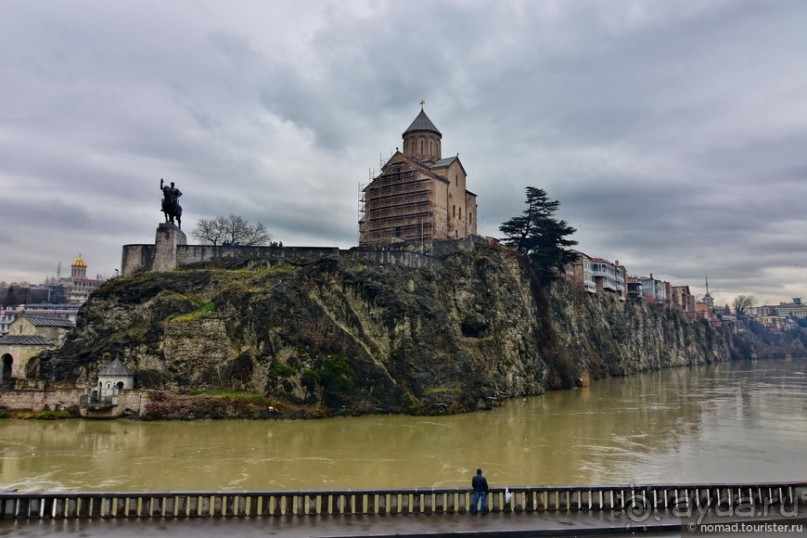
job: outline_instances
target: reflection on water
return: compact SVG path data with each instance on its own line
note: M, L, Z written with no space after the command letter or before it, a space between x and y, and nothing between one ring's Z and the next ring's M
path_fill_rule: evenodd
M0 421L0 487L30 490L265 490L466 486L474 469L483 467L492 485L622 484L626 483L803 480L800 449L807 441L807 360L744 362L671 370L597 382L585 389L556 392L528 399L506 402L496 411L444 417L377 416L306 421L238 421L150 422L115 421Z

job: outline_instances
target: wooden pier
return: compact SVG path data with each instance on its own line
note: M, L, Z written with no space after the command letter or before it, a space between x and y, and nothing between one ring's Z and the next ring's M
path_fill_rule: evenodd
M297 491L139 492L56 493L0 492L0 519L137 518L220 518L349 515L446 514L465 513L469 511L473 493L467 488L417 488L392 490ZM807 504L807 482L763 484L689 484L602 486L508 487L511 498L507 502L505 488L492 488L488 496L488 509L495 513L586 511L590 512L603 511L624 513L632 520L639 521L656 513L690 512L708 508L727 510L798 507Z

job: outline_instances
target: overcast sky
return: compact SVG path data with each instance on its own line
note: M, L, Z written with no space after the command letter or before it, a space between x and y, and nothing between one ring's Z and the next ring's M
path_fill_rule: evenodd
M576 228L580 251L621 262L633 276L652 274L703 295L706 274L718 304L749 293L762 305L807 296L807 1L750 1L378 1L60 1L0 0L0 280L41 282L82 254L90 276L115 274L124 244L152 243L161 219L159 178L174 181L183 192L183 229L189 234L198 219L234 213L262 223L285 245L356 246L359 186L401 142L401 134L419 112L418 100L443 134L443 156L459 154L468 175L468 188L478 195L479 234L499 237L499 224L524 210L524 187L541 187L562 204L558 216Z

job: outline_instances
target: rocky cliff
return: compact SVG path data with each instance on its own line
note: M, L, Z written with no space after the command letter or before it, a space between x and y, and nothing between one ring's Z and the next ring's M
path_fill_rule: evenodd
M480 242L472 249L446 255L440 267L419 269L345 258L232 261L225 265L166 272L152 272L114 279L95 292L80 312L76 330L71 334L53 364L56 380L92 383L98 370L117 357L137 373L139 386L180 392L211 387L264 393L279 407L307 406L349 412L451 413L485 408L496 398L538 394L547 389L568 387L585 380L671 366L728 360L734 348L731 331L701 323L685 323L675 311L596 297L557 284L548 295L533 285L514 253Z

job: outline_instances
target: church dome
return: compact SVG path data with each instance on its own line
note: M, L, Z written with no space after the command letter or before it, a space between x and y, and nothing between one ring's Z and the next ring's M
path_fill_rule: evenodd
M403 136L404 138L408 134L420 131L425 131L437 134L440 139L442 134L428 117L422 108L421 111L409 127L404 131Z
M71 267L87 267L87 265L80 255L79 256L71 265Z

